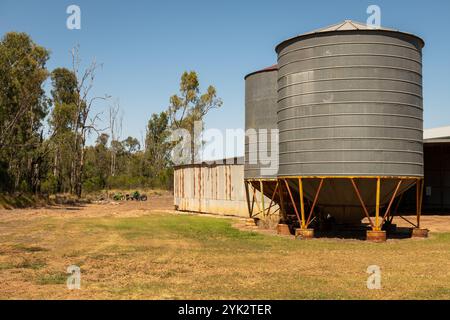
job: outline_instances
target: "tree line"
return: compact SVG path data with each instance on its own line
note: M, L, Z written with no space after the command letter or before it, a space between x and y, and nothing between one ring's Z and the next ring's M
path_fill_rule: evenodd
M194 122L204 122L204 117L210 110L220 107L222 103L213 86L209 86L204 93L200 93L200 86L197 73L193 71L182 74L178 93L170 97L168 107L162 112L152 114L147 125L145 139L141 142L133 137L121 138L123 115L118 101L111 103L108 109L98 113L94 112L96 104L102 100L111 102L110 95L96 96L92 94L96 75L100 65L94 60L83 70L78 46L70 50L71 68L59 67L49 72L46 66L51 54L49 50L37 44L26 33L8 32L0 41L0 192L69 193L82 197L82 193L105 189L156 188L171 189L173 179L173 164L170 157L176 142L169 139L172 129L186 129L193 135ZM89 135L97 135L94 145L87 145ZM45 92L44 85L49 79L51 84L50 95ZM100 121L109 120L107 128L99 128ZM191 149L203 142L192 140ZM192 152L192 161L197 160L196 155Z

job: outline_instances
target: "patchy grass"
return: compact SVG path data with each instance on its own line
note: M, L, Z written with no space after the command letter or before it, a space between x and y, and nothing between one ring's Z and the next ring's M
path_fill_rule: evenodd
M36 270L44 268L46 265L46 263L42 261L39 260L35 261L26 259L26 260L14 265L15 268L30 269Z
M11 269L15 267L12 263L0 263L0 271L2 270L6 270Z
M450 233L433 233L429 239L390 240L382 245L355 240L317 239L309 241L298 241L288 238L238 230L232 227L233 220L207 217L156 213L138 217L91 217L55 216L23 221L19 219L1 221L0 230L0 298L25 298L64 299L68 298L99 299L125 298L132 299L392 299L450 299ZM382 271L382 290L367 290L367 267L374 264L380 266ZM65 283L67 279L66 268L71 265L81 266L81 290L67 290Z
M43 248L38 246L29 246L22 244L17 244L13 246L19 250L26 252L35 252L48 251L48 249L47 248Z
M39 275L36 279L37 284L42 285L52 285L65 284L67 280L68 274L59 272L56 272L58 273Z

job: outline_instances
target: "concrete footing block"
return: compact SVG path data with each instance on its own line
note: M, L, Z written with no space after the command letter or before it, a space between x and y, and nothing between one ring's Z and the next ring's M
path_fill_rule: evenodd
M276 230L277 228L277 234L282 235L291 235L290 228L289 230L289 225L285 224L278 224Z
M414 228L412 231L412 237L423 238L427 238L429 233L429 231L428 229Z
M376 242L385 242L386 240L386 231L380 231L368 230L366 236L367 234L367 241Z
M298 239L305 240L314 238L314 230L312 229L303 229L299 228L295 230L295 238Z

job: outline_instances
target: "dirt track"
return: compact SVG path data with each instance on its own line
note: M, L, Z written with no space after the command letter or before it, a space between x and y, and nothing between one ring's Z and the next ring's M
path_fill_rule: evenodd
M56 217L62 216L79 217L103 217L108 216L135 217L145 215L155 211L159 212L169 210L173 210L173 197L169 194L165 194L160 196L151 195L147 201L142 202L132 201L108 201L72 206L61 205L49 206L42 208L16 209L12 210L0 209L0 221L9 221L21 218L19 220L53 216Z
M155 195L150 196L148 201L143 202L129 201L108 201L76 206L49 206L45 208L40 208L18 209L12 210L0 209L0 222L12 221L18 219L25 220L42 217L61 217L65 216L76 217L138 217L150 214L153 212L174 212L173 197L171 194L167 193L159 196ZM444 216L435 215L431 216L424 215L421 219L421 226L428 229L432 232L450 232L450 215ZM393 221L400 227L410 227L412 225L397 216ZM413 223L417 220L415 216L404 217Z

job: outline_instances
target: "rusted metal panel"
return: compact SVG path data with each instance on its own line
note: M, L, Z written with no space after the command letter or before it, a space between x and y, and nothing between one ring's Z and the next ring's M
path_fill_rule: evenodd
M207 213L225 215L233 215L237 216L248 217L248 209L246 201L244 185L244 164L199 164L195 165L179 166L175 168L174 177L174 203L177 209L181 211L186 211Z

